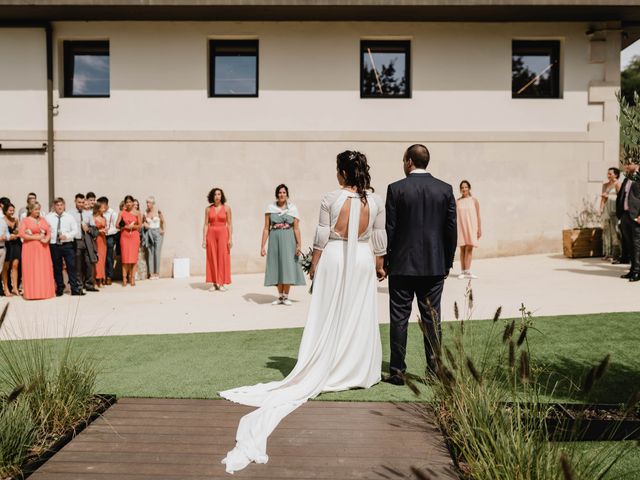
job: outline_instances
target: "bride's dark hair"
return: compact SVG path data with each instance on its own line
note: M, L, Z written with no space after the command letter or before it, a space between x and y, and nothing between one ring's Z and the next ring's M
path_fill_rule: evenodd
M355 187L357 192L361 198L363 203L367 202L366 191L375 191L371 186L370 168L368 164L366 156L360 152L347 150L337 155L337 168L345 180L347 186Z

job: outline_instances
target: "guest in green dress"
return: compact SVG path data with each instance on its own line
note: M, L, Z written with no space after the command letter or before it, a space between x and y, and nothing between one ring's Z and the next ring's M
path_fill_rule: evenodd
M286 185L282 184L275 189L276 201L267 206L261 245L261 256L267 256L267 261L264 286L277 286L278 298L271 305L292 305L288 297L291 285L306 285L305 278L298 261L301 251L301 245L299 225L299 214L297 209L289 200L289 192ZM268 238L268 250L264 249Z

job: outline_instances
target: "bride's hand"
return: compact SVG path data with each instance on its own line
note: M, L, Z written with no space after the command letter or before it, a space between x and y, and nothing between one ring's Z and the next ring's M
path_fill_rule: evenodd
M316 268L316 264L312 263L309 270L309 277L312 281L314 279Z

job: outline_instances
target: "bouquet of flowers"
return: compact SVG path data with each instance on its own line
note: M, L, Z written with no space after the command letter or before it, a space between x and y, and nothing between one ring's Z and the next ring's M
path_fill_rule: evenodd
M300 256L299 261L300 265L302 269L305 274L309 275L310 270L312 262L313 249L310 246L307 253ZM308 293L312 294L313 288L313 279Z

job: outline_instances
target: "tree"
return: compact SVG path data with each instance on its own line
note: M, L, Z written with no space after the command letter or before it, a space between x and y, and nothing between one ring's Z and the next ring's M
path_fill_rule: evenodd
M618 98L620 105L620 141L625 161L631 161L635 163L640 163L640 92L634 91L632 95L632 102L628 101L623 94L618 94Z
M634 92L640 93L640 56L634 56L631 61L631 62L621 73L621 89L622 97L624 97L628 104L635 105L634 96Z

